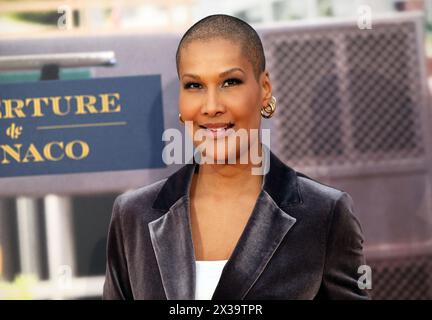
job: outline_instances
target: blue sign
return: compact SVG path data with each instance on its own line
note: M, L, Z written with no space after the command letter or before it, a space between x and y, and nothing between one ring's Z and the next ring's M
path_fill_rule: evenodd
M0 85L0 177L111 171L166 167L161 158L164 144L161 138L163 131L163 114L161 80L159 75L102 78L79 80L42 81L35 83L7 84Z

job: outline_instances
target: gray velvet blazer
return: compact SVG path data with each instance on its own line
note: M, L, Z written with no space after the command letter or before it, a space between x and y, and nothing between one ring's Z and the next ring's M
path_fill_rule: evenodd
M250 217L233 252L225 266L212 298L213 300L268 299L369 299L368 291L359 289L357 282L360 276L357 269L364 264L362 228L353 212L352 198L347 193L322 184L288 167L270 151L270 171L264 176L262 188ZM115 199L108 236L106 277L103 290L103 299L195 299L195 259L189 215L190 200L189 193L192 176L200 168L196 162L184 166L169 177L149 185L120 195Z

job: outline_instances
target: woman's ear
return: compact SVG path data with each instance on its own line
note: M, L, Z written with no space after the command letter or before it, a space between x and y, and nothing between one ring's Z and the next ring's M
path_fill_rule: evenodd
M262 106L267 106L270 102L272 95L272 86L269 73L266 69L261 75L261 79L260 83L262 95Z

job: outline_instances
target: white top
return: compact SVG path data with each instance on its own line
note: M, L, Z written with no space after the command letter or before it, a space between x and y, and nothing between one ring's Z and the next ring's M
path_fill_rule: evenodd
M196 261L196 277L195 296L195 300L211 300L212 296L220 278L220 276L225 265L228 260L212 260L214 261L206 260Z

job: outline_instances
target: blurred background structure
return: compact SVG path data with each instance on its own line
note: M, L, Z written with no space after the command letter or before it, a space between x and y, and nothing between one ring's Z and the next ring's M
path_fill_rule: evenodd
M34 0L0 0L0 83L13 83L54 79L76 79L151 74L162 74L165 128L180 128L177 117L177 80L174 55L181 34L196 21L210 14L225 13L244 19L256 28L262 38L278 104L277 115L262 125L272 128L272 149L287 164L323 182L345 190L351 194L365 234L367 259L372 268L372 296L376 299L432 299L432 171L430 82L432 78L432 0L397 1L393 0L356 1L338 0L247 0L243 1L179 0L93 0ZM0 178L0 298L67 299L100 298L104 278L106 237L114 198L122 192L145 185L170 174L178 168L174 166L161 170L139 170L125 174L121 172L52 176L26 178ZM48 69L12 70L1 59L29 55L78 54L111 52L117 64L79 65L55 70L53 78Z

